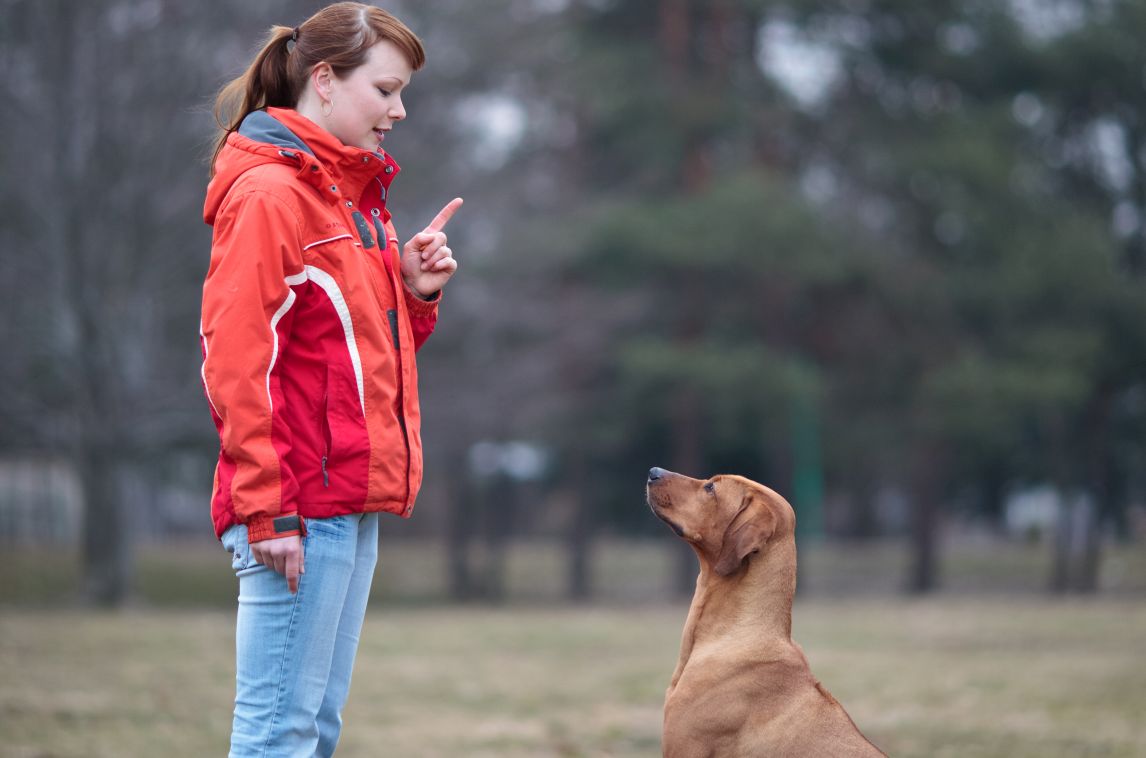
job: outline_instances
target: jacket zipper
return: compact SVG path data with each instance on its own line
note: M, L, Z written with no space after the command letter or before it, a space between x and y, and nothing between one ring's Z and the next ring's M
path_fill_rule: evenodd
M321 470L323 478L323 484L324 488L329 488L329 472L327 466L332 444L332 432L329 421L329 394L324 392L323 403L323 425L325 450L321 460Z

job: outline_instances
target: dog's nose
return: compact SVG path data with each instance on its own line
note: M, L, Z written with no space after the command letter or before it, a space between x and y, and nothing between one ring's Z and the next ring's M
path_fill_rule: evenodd
M654 482L660 479L668 473L667 471L658 467L654 467L650 469L648 479L649 482Z

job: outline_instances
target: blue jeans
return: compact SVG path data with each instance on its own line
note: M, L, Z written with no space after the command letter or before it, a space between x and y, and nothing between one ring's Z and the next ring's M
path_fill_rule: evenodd
M285 577L253 561L244 524L232 526L223 534L222 542L231 555L239 583L236 647L237 678L230 758L307 758L333 755L342 725L341 712L346 700L377 556L378 513L349 515L323 519L306 519L307 535L303 541L305 574L300 575L297 595L289 592Z

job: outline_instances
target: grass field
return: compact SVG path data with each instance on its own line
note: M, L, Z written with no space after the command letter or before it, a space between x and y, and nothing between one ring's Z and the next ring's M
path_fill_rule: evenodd
M844 601L814 599L797 602L794 635L807 652L814 671L847 707L864 732L892 755L973 757L1146 756L1146 603L1139 599L1068 601L960 598L917 601L878 598ZM658 756L662 697L675 661L686 606L677 604L575 609L418 607L377 602L367 620L339 756L356 757ZM134 610L116 614L6 608L0 614L0 754L3 758L194 757L225 755L232 697L232 615L222 610Z
M233 607L236 591L229 558L214 539L180 544L148 544L140 547L135 562L135 602L150 608ZM960 538L942 546L938 571L941 592L947 596L986 595L1046 595L1050 553L1046 546L991 540ZM909 548L902 540L853 543L821 542L800 547L800 589L810 597L893 596L900 593L910 560ZM594 599L609 604L674 602L670 578L675 575L675 540L667 531L664 540L598 540L591 557ZM0 607L56 607L75 603L81 568L74 550L0 547ZM372 600L404 605L441 605L448 601L444 546L435 542L392 539L384 534ZM512 542L505 558L505 598L512 603L556 603L563 599L567 555L560 543L538 541ZM1100 584L1101 596L1146 601L1146 553L1141 544L1111 544L1104 549Z

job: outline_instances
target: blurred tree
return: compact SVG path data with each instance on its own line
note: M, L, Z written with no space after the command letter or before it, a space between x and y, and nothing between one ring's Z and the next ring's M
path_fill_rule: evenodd
M854 493L849 533L873 533L873 493L889 483L912 491L914 558L907 584L919 592L935 587L941 504L966 503L997 520L1009 487L1048 479L1084 506L1066 509L1051 578L1055 588L1094 588L1098 576L1097 523L1119 523L1128 500L1146 495L1146 406L1142 379L1146 348L1141 277L1146 261L1143 58L1146 6L1129 0L1080 1L1065 15L1041 4L890 0L634 0L630 2L505 0L483 5L458 1L391 5L424 37L430 58L408 94L409 123L388 141L405 170L392 200L400 234L407 237L455 194L468 201L449 229L464 269L447 293L438 332L420 355L431 504L410 528L448 534L451 580L457 597L499 594L498 566L478 559L502 549L512 528L545 530L566 540L570 597L590 595L592 538L604 529L661 534L638 500L644 470L658 463L695 475L734 470L772 484L795 501L806 527L819 485ZM86 504L85 573L89 598L114 604L128 595L133 521L151 503L132 501L123 481L129 472L155 478L172 450L189 449L209 460L216 445L202 397L195 327L210 231L199 222L212 124L205 105L218 84L241 69L270 23L298 23L316 5L258 0L202 8L168 2L9 0L0 34L3 93L0 198L0 336L9 357L0 363L0 446L67 455L83 477ZM469 459L475 444L536 441L554 452L536 491L475 477ZM678 581L692 583L693 557L682 549Z
M1061 531L1067 533L1056 552L1052 589L1094 591L1098 582L1098 539L1096 522L1101 518L1125 526L1125 506L1132 479L1141 491L1142 472L1124 465L1130 451L1143 455L1144 438L1129 440L1116 434L1118 427L1141 422L1141 410L1135 410L1133 399L1143 393L1146 371L1146 304L1143 299L1143 277L1146 273L1146 101L1143 97L1143 73L1146 69L1146 53L1140 43L1146 28L1146 5L1128 0L1107 3L1085 2L1079 22L1050 35L1037 46L1037 67L1026 89L1014 96L1014 115L1028 128L1036 153L1053 172L1070 204L1105 222L1118 248L1103 259L1106 288L1095 293L1096 277L1093 273L1083 281L1094 296L1086 310L1101 342L1092 363L1093 376L1082 411L1071 419L1072 451L1077 458L1085 490L1093 494L1098 507L1086 510L1079 524L1083 534L1071 536L1071 514L1063 512ZM1068 547L1071 543L1085 545L1072 566Z
M1033 18L1019 16L1015 7L943 2L921 5L889 0L842 6L836 3L791 3L784 19L795 19L803 33L839 54L839 74L817 115L812 159L839 178L835 205L884 237L903 263L925 274L921 298L888 298L893 320L908 326L894 345L903 359L896 392L909 403L902 434L914 452L916 560L909 585L923 591L934 585L934 502L969 481L994 494L988 510L997 513L1002 479L1050 479L1065 493L1082 488L1100 499L1102 512L1112 512L1110 414L1120 393L1141 391L1142 342L1139 285L1124 272L1134 272L1140 234L1127 239L1121 266L1110 219L1131 215L1124 196L1095 192L1114 165L1124 174L1133 160L1103 160L1103 131L1127 135L1141 108L1141 52L1129 41L1144 19L1137 3L1081 4L1074 31L1032 29L1054 16L1047 7L1032 7ZM1097 553L1091 549L1080 587L1094 588ZM1080 66L1079 47L1091 56Z
M786 180L783 161L762 145L781 139L786 127L784 115L771 112L769 87L752 57L760 10L750 3L665 1L594 6L583 15L583 50L570 79L586 104L580 148L590 173L585 185L593 209L585 233L585 253L574 268L582 281L606 287L614 300L632 305L628 320L608 345L608 363L596 386L596 424L606 437L595 444L599 472L628 481L654 463L698 477L714 470L738 470L790 491L792 451L790 407L798 396L818 403L818 370L802 339L809 313L798 305L817 284L831 247ZM681 593L692 591L696 559L682 545L675 584Z
M4 362L18 393L4 395L3 410L8 448L47 450L70 458L81 479L84 504L82 591L85 600L101 605L121 605L130 596L134 530L149 502L133 502L123 485L130 470L141 470L181 447L211 451L213 432L203 406L194 338L210 231L200 222L209 118L200 99L219 79L217 54L247 47L257 35L247 15L265 12L251 3L223 18L202 14L189 5L154 0L142 4L100 0L81 2L8 2L0 49L4 101L0 163L4 165L5 263L14 265L16 292L2 328L13 360Z
M561 87L564 69L573 53L570 26L579 9L560 4L501 0L497 3L402 4L394 10L425 38L428 64L416 77L408 101L412 131L395 130L392 148L405 169L393 201L400 234L432 215L445 200L460 194L467 202L449 230L463 270L449 286L436 335L419 354L428 474L449 480L445 522L452 595L460 599L503 595L496 568L482 561L503 551L506 533L515 529L511 500L523 501L515 516L523 524L536 522L549 497L525 500L518 484L503 481L496 487L473 472L470 454L478 444L522 440L552 446L560 463L547 476L547 488L560 492L553 500L576 503L560 526L570 548L570 595L583 598L588 592L587 559L596 498L587 494L593 480L567 444L567 436L585 434L584 428L562 423L583 404L582 377L593 371L595 346L609 334L595 330L608 316L599 296L573 286L562 274L564 263L574 251L572 234L583 162L576 148L576 121L580 103Z
M704 3L668 0L582 8L583 52L571 73L586 106L580 124L591 215L581 269L634 307L610 348L610 366L595 385L609 451L629 469L635 448L662 456L688 472L720 464L718 418L755 418L745 388L721 376L720 365L741 365L757 381L789 365L801 367L795 388L822 388L830 474L862 491L888 480L912 490L914 556L907 586L924 592L936 586L938 505L977 490L985 511L998 515L1007 486L1017 481L1051 478L1062 490L1127 488L1111 482L1109 420L1102 412L1120 392L1140 390L1140 342L1134 282L1119 274L1108 217L1132 217L1123 197L1099 205L1059 174L1111 171L1094 153L1095 127L1074 125L1055 141L1033 126L1051 97L1030 94L1036 82L1063 96L1059 45L1080 45L1073 35L1035 40L1012 7L957 3L860 2ZM790 490L791 440L773 423L762 439L736 434L730 449L753 449L779 467L761 475ZM811 88L790 86L787 100L759 74L772 56L790 64L799 57L822 63ZM1127 7L1116 13L1094 6L1076 32L1101 38L1138 21ZM767 345L767 358L746 365L735 356ZM1136 54L1120 43L1110 53L1124 63ZM818 206L817 214L801 211L797 191ZM789 406L796 396L758 393ZM1122 366L1120 381L1110 378L1107 362ZM769 195L754 174L779 188ZM1141 64L1118 69L1132 79Z

